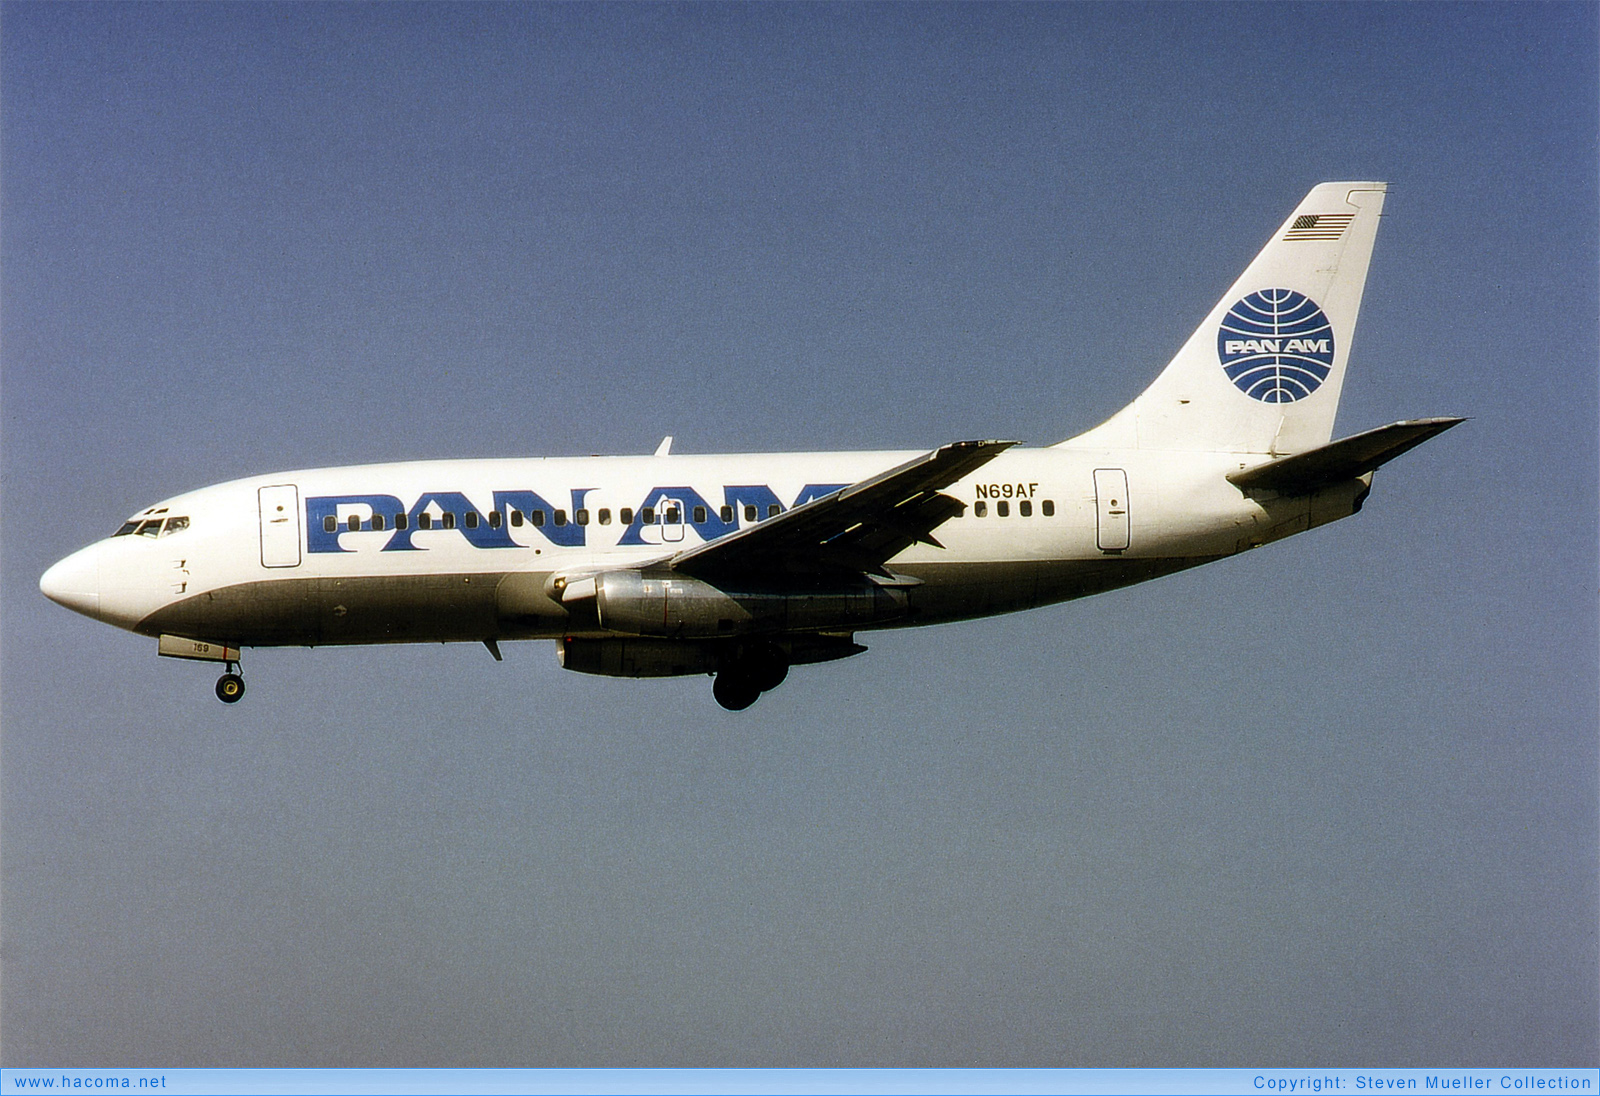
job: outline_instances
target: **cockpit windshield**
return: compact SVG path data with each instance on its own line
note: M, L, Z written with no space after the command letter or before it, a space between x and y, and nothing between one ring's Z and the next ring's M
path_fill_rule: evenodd
M191 523L188 516L170 516L165 518L159 517L141 517L132 519L123 524L112 536L117 537L131 535L153 537L164 537L186 530Z

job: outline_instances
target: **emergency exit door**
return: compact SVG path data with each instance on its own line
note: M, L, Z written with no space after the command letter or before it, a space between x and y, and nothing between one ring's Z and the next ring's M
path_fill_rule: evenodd
M297 486L291 484L262 487L258 492L260 523L261 561L263 566L269 568L295 567L301 563L301 538Z
M1095 483L1097 518L1097 545L1104 552L1118 552L1128 549L1130 542L1130 523L1127 476L1123 469L1096 469L1093 474Z
M682 542L684 535L684 505L681 499L663 497L658 502L657 511L659 518L662 541L666 543Z

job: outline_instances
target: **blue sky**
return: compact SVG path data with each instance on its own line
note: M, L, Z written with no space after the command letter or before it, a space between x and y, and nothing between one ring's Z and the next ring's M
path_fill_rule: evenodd
M3 1013L6 1065L1127 1065L1592 1063L1596 1057L1596 702L1597 24L1593 5L173 6L5 4L0 22L0 458L3 469ZM1341 434L1436 413L1473 420L1384 470L1359 517L1209 568L1021 616L871 638L865 657L800 671L743 718L716 709L703 679L643 684L566 675L547 644L512 645L499 665L479 647L250 651L248 701L223 709L205 671L45 602L35 587L43 568L158 499L211 482L292 467L426 457L649 452L669 432L679 452L927 447L969 436L1051 443L1093 426L1141 391L1311 184L1344 177L1391 182L1340 416Z

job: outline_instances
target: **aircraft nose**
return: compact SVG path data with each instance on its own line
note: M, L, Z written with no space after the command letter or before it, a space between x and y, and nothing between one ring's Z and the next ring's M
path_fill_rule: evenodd
M59 561L45 572L39 582L41 592L51 600L77 612L96 618L100 612L100 578L99 555L95 546L90 546Z

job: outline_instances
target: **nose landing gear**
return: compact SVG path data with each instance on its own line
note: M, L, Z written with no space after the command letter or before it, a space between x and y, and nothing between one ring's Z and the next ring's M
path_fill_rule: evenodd
M158 639L158 654L166 657L223 664L225 671L217 681L215 689L218 699L227 704L237 703L245 694L245 682L239 672L240 649L229 644L163 634Z
M230 704L238 702L243 696L245 692L245 684L243 678L237 671L237 664L230 661L227 665L227 671L218 679L215 689L218 699L225 703Z

